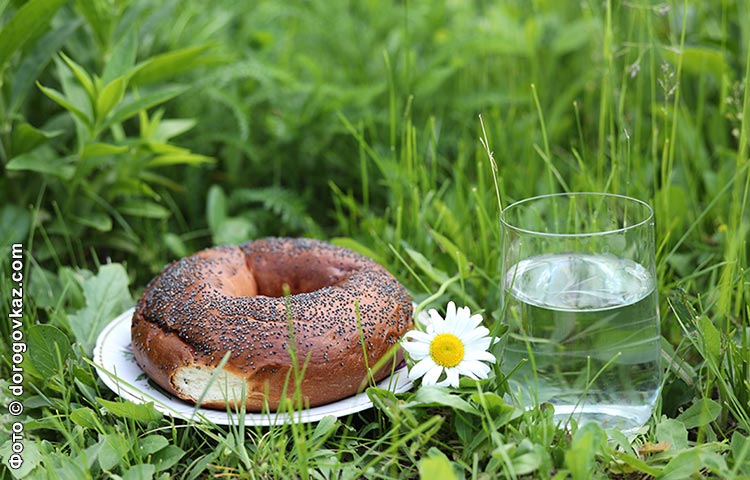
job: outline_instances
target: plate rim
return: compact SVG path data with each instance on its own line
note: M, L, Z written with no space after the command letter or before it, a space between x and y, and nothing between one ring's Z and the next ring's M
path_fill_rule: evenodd
M339 418L372 408L374 404L365 391L330 403L293 412L284 412L244 413L198 407L182 400L166 392L154 390L158 398L134 383L140 375L123 377L117 371L117 365L123 366L125 360L115 361L115 357L126 352L130 344L130 326L135 307L131 307L110 321L99 333L92 356L92 361L98 375L106 386L119 397L140 404L152 402L155 409L163 414L191 422L212 423L219 425L239 425L241 421L246 426L270 426L294 423L300 424L317 422L328 416ZM403 366L376 384L376 387L386 389L394 393L402 393L413 389L413 382L407 378L408 367ZM122 338L117 337L117 329L123 329L126 322L128 331L127 342ZM146 375L134 360L133 364L141 375ZM112 348L112 352L105 356L105 348ZM340 408L336 408L337 404L342 404ZM111 357L112 361L106 361Z

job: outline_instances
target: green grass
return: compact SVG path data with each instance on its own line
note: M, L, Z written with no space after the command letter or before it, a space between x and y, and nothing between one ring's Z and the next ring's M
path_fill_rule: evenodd
M0 2L0 244L0 318L11 313L11 243L25 244L23 335L30 351L24 362L24 471L5 468L11 443L0 440L1 478L212 478L574 478L750 478L750 275L748 271L750 210L750 91L750 3L739 1L434 2L430 1L201 2L193 0ZM450 299L483 313L486 325L498 336L503 333L499 275L501 207L524 197L567 190L620 192L640 198L654 205L665 375L660 403L648 424L632 438L594 426L556 428L549 404L524 412L502 401L506 386L498 366L489 380L463 382L455 392L421 387L402 395L371 389L373 409L339 419L271 427L195 425L161 416L154 408L123 403L98 379L88 357L95 334L138 296L146 284L168 261L207 246L268 235L313 235L366 253L390 268L421 306L442 308ZM0 439L11 437L12 356L3 354L0 364ZM11 321L0 322L0 351L12 352Z

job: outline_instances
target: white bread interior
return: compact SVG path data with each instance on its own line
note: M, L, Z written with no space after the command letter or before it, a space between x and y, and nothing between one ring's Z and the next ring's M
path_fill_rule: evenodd
M200 399L204 403L211 403L218 402L222 404L228 402L238 404L243 403L248 393L245 379L223 370L217 374L215 379L211 381L216 369L212 367L187 366L177 369L172 379L173 386L178 393L196 402Z

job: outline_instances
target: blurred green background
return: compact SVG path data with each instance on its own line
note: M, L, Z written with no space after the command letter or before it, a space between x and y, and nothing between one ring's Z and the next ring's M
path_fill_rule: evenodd
M167 262L211 245L237 243L268 235L313 236L352 248L383 262L409 289L416 300L443 306L450 298L483 313L488 323L499 329L499 211L509 202L533 195L562 191L602 191L632 195L653 204L656 214L657 256L665 358L677 359L666 378L663 412L671 416L696 397L721 400L720 432L748 431L750 392L750 281L747 274L750 177L748 170L750 34L750 1L618 1L298 0L294 1L102 0L0 0L0 245L22 242L27 249L24 287L28 319L57 327L64 338L86 344L109 319L98 317L86 332L79 312L96 300L107 313L125 309ZM44 384L40 390L65 408L85 390ZM93 299L91 285L116 284L113 299ZM10 327L3 322L0 349L7 351ZM66 350L78 376L86 362ZM0 283L3 299L10 295L11 281L4 275ZM0 265L9 272L10 255L2 255ZM0 315L7 316L9 301L2 300ZM88 365L88 386L97 383Z

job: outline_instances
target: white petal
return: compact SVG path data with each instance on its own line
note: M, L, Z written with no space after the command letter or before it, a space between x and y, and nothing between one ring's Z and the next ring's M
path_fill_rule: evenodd
M471 371L475 374L486 376L491 370L490 366L485 363L478 361L470 360L466 360L468 361L462 362L462 366L467 370Z
M441 332L443 327L445 323L444 320L435 309L430 309L428 313L429 313L431 320L431 324L434 332Z
M467 339L468 341L468 337L475 338L477 338L490 335L489 334L489 329L483 326L479 325L474 325L476 326L471 327L471 331L467 334Z
M449 325L450 333L454 334L462 340L473 331L475 326L467 322L467 320L457 319L454 321L450 322L450 327Z
M446 315L445 320L451 322L455 320L457 316L456 306L454 302L450 301L447 306L446 311Z
M471 329L467 329L465 324L459 320L454 318L449 321L446 321L444 332L453 334L460 338L462 338L465 333L469 333L467 332Z
M402 347L408 352L409 356L413 358L417 357L422 358L429 355L429 348L430 350L429 343L412 341L413 342L403 342Z
M491 344L491 338L483 335L480 336L479 333L475 334L472 334L462 337L462 339L467 347L466 348L487 350Z
M402 342L401 345L403 349L412 360L416 361L420 360L426 356L429 356L429 347L427 347L427 352L425 352L425 344L420 342Z
M465 352L464 361L484 361L493 363L497 361L496 357L492 353L485 351L468 351L470 352Z
M472 324L473 326L474 327L478 327L476 326L480 325L483 320L483 319L482 315L478 314L477 314L470 316L467 320L467 322Z
M444 368L435 364L435 367L427 371L422 380L422 385L432 385L436 384Z
M418 315L415 318L416 323L418 323L424 326L428 331L432 324L432 321L429 315L424 311L420 311Z
M455 367L451 368L446 368L446 374L447 376L446 380L449 385L454 388L459 386L459 373L458 368Z
M471 363L465 363L460 366L460 374L470 378L472 378L475 380L479 380L483 378L487 378L487 376L490 372L490 368L479 368L485 364L479 363L475 364Z
M448 378L446 378L441 381L434 384L436 386L442 387L446 387L450 386L450 382Z
M468 306L463 306L465 307L460 307L457 311L457 316L461 321L465 321L469 319L471 315L471 312Z
M430 357L428 357L423 359L414 365L408 372L408 376L411 380L415 380L425 375L431 369L435 368L439 368Z
M405 339L429 344L432 340L434 336L428 333L415 330L409 330L404 336Z
M473 379L478 379L478 377L471 368L468 368L464 362L463 362L455 367L457 371L458 371L460 375L463 375Z
M479 324L482 323L482 315L472 315L468 307L464 307L458 311L461 313L453 323L454 327L453 332L454 333L463 339L465 335L468 335L476 329ZM488 329L486 333L490 333Z

